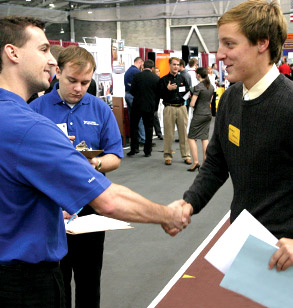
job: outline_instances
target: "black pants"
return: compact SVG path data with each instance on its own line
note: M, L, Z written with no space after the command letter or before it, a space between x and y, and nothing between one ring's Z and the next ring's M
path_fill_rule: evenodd
M134 151L139 149L138 130L138 125L141 118L143 119L143 122L145 130L145 136L144 153L146 154L150 154L152 150L152 137L153 133L154 117L154 112L145 112L135 109L137 108L132 108L131 112L130 125L131 147L131 151L135 152Z
M212 116L214 116L215 118L216 114L216 91L215 93L214 91L213 96L211 103L211 110Z
M160 123L157 112L155 112L154 117L154 127L156 135L156 136L161 137L162 137L162 133L160 125Z
M67 235L68 249L68 254L62 259L60 263L64 281L66 300L66 308L71 308L71 284L72 272L73 270L76 288L75 291L75 308L100 308L100 283L103 260L103 256L105 232L94 232L90 233L77 235Z
M0 308L65 308L65 297L62 276L58 263L53 263L43 262L38 264L25 264L27 263L4 266L0 266Z

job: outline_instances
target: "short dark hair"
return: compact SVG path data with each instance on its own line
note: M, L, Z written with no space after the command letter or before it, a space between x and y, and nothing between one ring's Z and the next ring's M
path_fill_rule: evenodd
M28 41L30 37L26 30L27 26L32 26L37 27L43 30L46 24L40 20L31 17L11 16L9 17L4 17L0 18L0 74L3 68L2 65L2 56L5 45L10 44L14 45L18 47L22 47Z
M153 60L149 59L147 59L144 63L144 68L147 68L152 69L155 65Z
M182 65L185 69L186 64L184 60L182 59L180 59L180 67Z
M191 58L189 61L189 66L191 67L195 66L198 62L196 58Z
M134 63L138 61L144 61L141 57L137 57L134 59Z

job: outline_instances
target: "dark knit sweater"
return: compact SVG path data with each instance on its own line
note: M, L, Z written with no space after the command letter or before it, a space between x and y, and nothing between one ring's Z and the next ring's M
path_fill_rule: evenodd
M285 237L293 238L293 83L281 74L262 95L255 99L248 101L242 99L244 85L240 82L232 86L222 95L217 115L213 136L207 149L207 158L193 184L184 194L184 200L191 203L194 209L194 213L198 213L209 201L218 189L227 179L230 173L234 189L234 194L231 206L231 223L245 208L278 238ZM228 139L229 129L229 123L240 130L240 143L238 147Z

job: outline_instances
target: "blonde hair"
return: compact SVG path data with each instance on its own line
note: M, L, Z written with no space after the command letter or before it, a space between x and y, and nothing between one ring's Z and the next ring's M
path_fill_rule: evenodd
M287 36L288 27L279 5L276 0L269 3L264 0L250 0L240 4L226 12L218 21L218 28L222 25L233 22L237 22L239 26L239 30L245 35L252 45L256 45L259 40L265 39L269 39L270 64L278 63L282 53L282 48Z
M170 57L169 60L169 64L171 64L173 60L175 60L179 62L180 64L180 59L177 57Z

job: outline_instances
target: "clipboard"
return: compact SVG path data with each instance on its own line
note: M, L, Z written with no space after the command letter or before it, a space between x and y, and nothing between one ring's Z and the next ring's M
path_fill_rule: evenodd
M127 222L107 217L94 214L90 214L85 216L79 217L75 219L68 224L67 225L68 220L64 220L65 227L66 233L74 235L79 234L106 231L118 230L122 230L133 229L133 227Z
M80 151L76 150L85 156L86 158L91 159L97 156L102 153L103 153L104 150L90 150Z

